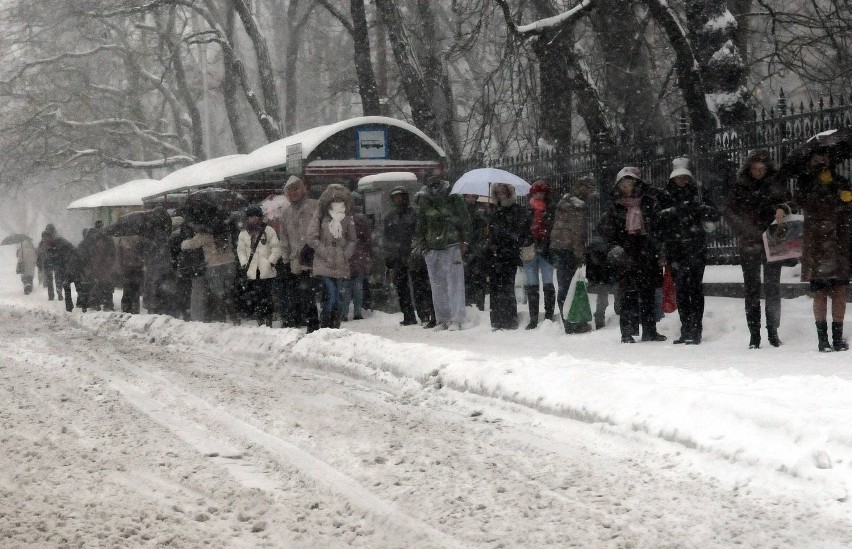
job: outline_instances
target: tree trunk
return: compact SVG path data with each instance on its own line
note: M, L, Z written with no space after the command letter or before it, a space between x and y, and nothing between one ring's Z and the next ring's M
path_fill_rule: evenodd
M232 5L239 16L247 33L253 44L255 50L257 66L266 115L271 118L270 123L280 130L281 126L280 115L280 106L277 87L274 75L273 66L270 58L266 40L253 14L244 0L231 0Z
M352 30L354 63L358 81L359 93L361 98L363 115L368 116L377 116L382 114L379 99L378 88L373 70L367 20L364 4L364 0L350 0L350 9L352 20Z
M411 109L414 125L434 139L438 139L441 132L430 99L431 94L425 82L424 75L413 49L411 41L401 16L393 0L376 0L377 8L385 24L393 53L400 72L404 90Z
M735 125L746 121L748 112L748 92L745 86L746 73L744 61L737 46L736 21L728 10L726 0L694 0L686 3L687 26L690 40L703 75L704 91L708 102L723 126Z
M246 138L240 123L237 89L238 85L231 71L223 71L222 90L225 109L236 151L242 154L250 152ZM227 10L225 30L227 35L227 39L230 43L234 44L235 26L235 11L229 6Z
M192 154L198 160L204 160L205 158L201 115L188 83L182 60L179 41L174 40L175 7L172 7L169 14L168 23L164 31L166 43L170 51L178 92L184 103L190 117L191 123L190 133ZM206 47L201 44L201 48Z

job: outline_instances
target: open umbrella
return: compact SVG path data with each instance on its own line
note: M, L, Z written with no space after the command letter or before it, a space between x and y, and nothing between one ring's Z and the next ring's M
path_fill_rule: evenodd
M0 245L9 245L18 244L26 240L30 240L32 239L28 236L20 233L16 233L8 236L3 239L0 243Z
M218 188L209 188L188 194L185 202L179 209L180 214L184 217L187 222L204 226L209 228L221 226L230 215L231 211L243 208L247 205L247 200L240 194L231 190Z
M451 191L452 194L469 194L490 197L492 185L500 183L511 185L515 190L516 196L522 196L529 193L531 185L521 178L511 173L495 168L478 168L470 171L462 175L455 183Z
M788 178L795 177L807 171L807 163L813 152L822 151L826 152L833 163L837 163L852 156L852 127L828 130L810 137L806 142L790 151L783 163L780 170L782 178Z

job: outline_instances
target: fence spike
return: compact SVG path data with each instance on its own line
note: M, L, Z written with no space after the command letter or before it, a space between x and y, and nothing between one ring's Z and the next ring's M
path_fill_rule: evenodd
M781 116L786 116L787 112L787 105L786 98L784 94L783 88L781 88L779 94L778 106L779 110Z
M833 95L830 91L829 93L829 97L828 102L829 108L833 108L834 106L834 102Z
M824 110L824 103L822 95L820 95L818 105L819 103L819 109L820 111Z

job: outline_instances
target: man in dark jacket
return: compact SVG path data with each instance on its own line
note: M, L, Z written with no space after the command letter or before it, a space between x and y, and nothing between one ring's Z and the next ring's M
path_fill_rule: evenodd
M62 286L67 311L71 312L74 307L73 299L71 295L71 283L74 282L78 295L78 304L85 313L87 305L85 299L86 292L80 281L79 259L76 248L64 238L48 231L43 231L42 237L47 253L48 260L55 270L57 282Z
M485 247L487 232L487 215L479 196L467 194L464 198L471 221L471 237L467 252L464 256L464 272L466 305L475 305L480 311L484 311L484 303L488 278L487 273L488 265L485 258L486 253Z
M409 273L409 260L416 221L415 213L409 203L409 192L401 186L393 189L389 194L394 207L385 218L383 229L383 251L386 264L391 271L394 284L398 296L400 308L403 314L403 320L399 323L404 326L417 324L411 293Z
M688 168L688 159L681 158L673 160L673 169L661 200L660 225L665 245L665 254L675 282L678 309L681 322L681 336L673 341L674 344L700 344L702 339L704 306L703 279L706 263L706 232L714 230L720 215Z
M87 306L93 310L114 310L113 297L113 267L115 259L115 248L112 238L104 234L102 221L97 221L94 227L86 231L85 237L78 247L78 253L80 258L81 280L85 281L88 287L88 301Z
M54 224L48 224L42 234L42 239L39 243L37 249L37 265L42 283L48 289L48 299L52 301L56 297L61 300L63 299L62 288L62 281L57 275L51 260L44 237L45 233L53 236L57 236L57 232Z
M471 233L471 226L469 214L463 200L460 195L450 193L449 182L442 179L437 175L432 175L426 181L427 192L418 204L415 238L418 248L424 250L432 293L436 324L436 329L461 330L465 319L464 273L462 256L466 253Z

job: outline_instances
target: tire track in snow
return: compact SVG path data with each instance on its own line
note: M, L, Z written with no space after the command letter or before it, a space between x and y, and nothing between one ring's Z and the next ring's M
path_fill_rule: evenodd
M117 354L108 357L95 351L89 350L96 363L114 362L125 371L151 384L155 389L166 393L190 407L207 421L220 425L232 436L246 440L265 449L278 459L285 461L319 485L343 496L354 505L368 512L382 523L418 537L418 544L435 542L442 547L464 547L462 543L449 535L401 511L345 474L296 446L224 411L161 376L140 368ZM120 378L93 364L88 364L85 368L108 381L110 385L141 411L207 456L217 458L219 464L242 483L268 491L273 482L265 478L265 474L240 460L241 452L221 437L174 411L169 411L148 391L130 381Z

